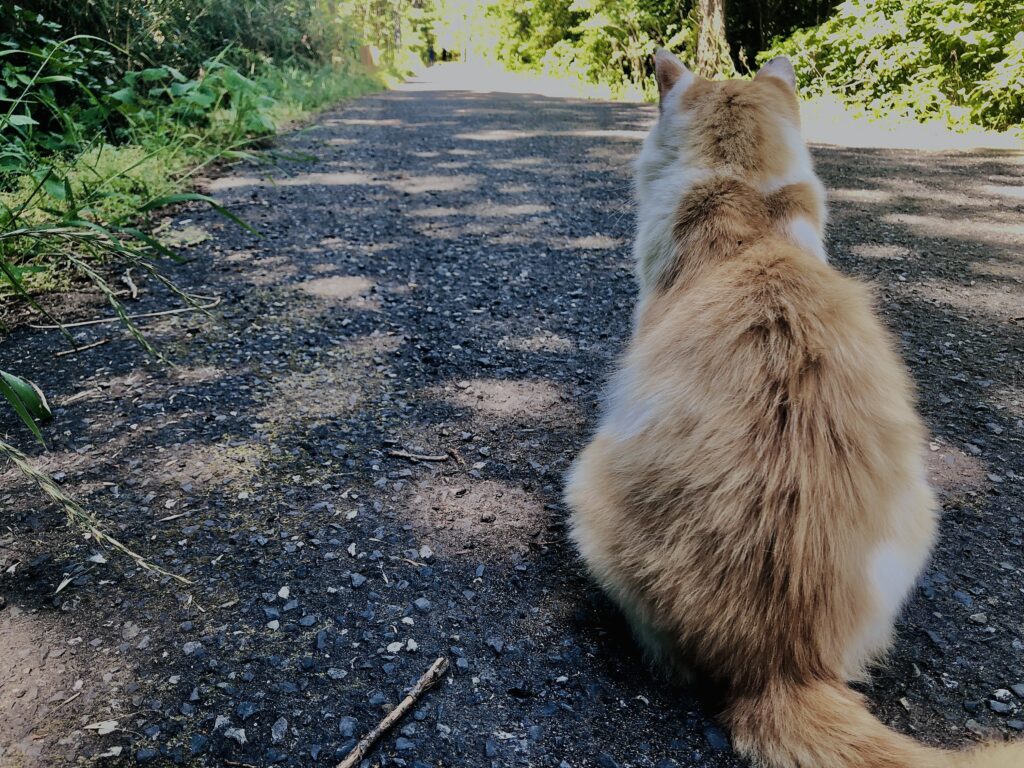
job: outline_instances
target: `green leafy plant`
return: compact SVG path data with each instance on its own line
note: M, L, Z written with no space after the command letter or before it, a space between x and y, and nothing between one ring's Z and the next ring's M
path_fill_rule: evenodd
M53 415L43 392L33 383L0 369L0 393L8 402L17 415L41 442L42 436L36 421L44 422L51 420Z
M793 60L801 86L812 95L829 89L850 103L872 113L903 115L919 119L942 119L958 127L973 123L1000 130L1020 125L1024 118L1024 31L1024 5L1014 0L978 0L974 2L952 2L948 0L846 0L825 24L797 32L760 55L761 61L783 53Z

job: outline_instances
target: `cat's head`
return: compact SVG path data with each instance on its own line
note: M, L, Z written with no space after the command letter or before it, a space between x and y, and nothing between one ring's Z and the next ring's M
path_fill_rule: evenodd
M638 204L637 235L634 245L642 294L666 278L678 264L682 236L690 237L689 246L707 254L714 250L706 239L710 218L718 230L728 229L729 236L718 240L731 243L734 225L764 233L776 232L824 260L823 234L827 215L824 189L814 172L811 157L802 138L794 69L783 56L768 62L753 79L710 81L694 74L672 54L660 49L655 56L655 71L660 97L659 118L648 135L635 165L635 190ZM750 237L735 237L735 243L750 243ZM698 233L705 239L690 242Z
M760 188L772 188L795 174L801 175L810 170L809 157L800 132L800 118L794 69L788 59L781 57L771 60L750 80L711 81L695 75L676 56L661 48L655 55L655 73L660 97L659 116L637 164L638 191L642 194L645 183L654 181L673 165L687 169L729 174Z

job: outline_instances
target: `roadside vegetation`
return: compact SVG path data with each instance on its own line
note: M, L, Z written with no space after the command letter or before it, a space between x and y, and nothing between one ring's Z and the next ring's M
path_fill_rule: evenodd
M167 288L176 301L200 310L199 301L169 278L164 264L179 257L153 228L153 212L175 203L196 202L213 206L239 226L249 226L211 199L190 190L197 174L214 163L257 158L251 151L278 131L315 110L381 88L417 58L416 12L381 16L381 2L337 2L330 0L149 0L128 4L114 0L74 3L42 1L31 6L0 2L0 255L0 364L8 369L12 353L10 331L16 317L28 312L62 329L61 345L74 349L74 338L65 330L54 292L83 286L108 302L133 338L151 355L161 357L133 323L124 303L125 290L110 277L129 270ZM0 370L0 399L42 446L51 412L44 394L14 371ZM6 429L0 451L100 544L128 550L101 530L95 520L49 478L35 470Z
M1024 114L1024 5L1016 0L845 0L804 0L788 3L777 0L538 0L528 3L506 0L477 3L460 0L440 0L437 36L468 57L489 57L506 67L575 80L611 97L655 98L650 59L656 46L668 47L704 76L748 75L770 57L784 53L793 59L805 97L830 95L872 117L900 116L921 121L939 120L956 129L1020 130Z

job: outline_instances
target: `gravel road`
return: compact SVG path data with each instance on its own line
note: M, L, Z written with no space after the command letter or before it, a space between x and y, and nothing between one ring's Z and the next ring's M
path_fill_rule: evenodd
M76 328L79 341L103 345L55 359L56 335L21 326L0 353L0 364L37 380L58 411L39 462L79 495L115 534L163 567L193 581L188 587L144 573L125 557L101 553L9 469L0 483L0 765L334 765L440 654L451 658L451 674L372 752L368 766L739 767L725 736L690 692L668 685L646 670L615 611L585 579L565 540L559 478L594 422L602 382L627 338L631 307L629 164L654 113L651 107L504 93L443 90L421 82L331 111L275 144L266 164L236 165L206 182L209 190L263 233L258 239L204 210L180 210L168 225L193 244L173 278L218 302L210 317L182 313L145 320L144 328L177 367L153 363L112 324ZM955 745L1024 729L1024 375L1024 156L1006 152L930 153L817 146L814 154L833 201L829 250L837 266L872 283L884 318L900 337L932 431L931 470L945 507L941 544L900 624L892 658L863 689L884 721L929 743ZM130 309L143 313L172 306L166 294L149 282ZM105 314L101 304L65 295L83 317Z

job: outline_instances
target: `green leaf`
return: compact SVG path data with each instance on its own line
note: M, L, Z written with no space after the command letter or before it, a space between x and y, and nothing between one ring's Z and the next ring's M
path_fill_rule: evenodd
M136 96L134 90L129 87L125 87L113 92L109 94L109 97L118 102L124 104L130 104L135 102Z
M23 172L27 165L27 158L23 154L7 153L0 156L0 172L10 173Z
M45 167L32 174L33 178L42 185L43 189L52 197L63 202L67 197L64 179L56 175L52 167Z
M44 394L33 382L0 370L0 380L3 380L18 397L25 406L30 415L36 420L45 421L52 419L53 415Z
M37 121L27 115L14 114L7 116L6 120L11 125L17 126L38 125Z
M25 404L21 399L17 391L8 383L7 378L8 374L0 375L0 393L8 402L20 418L30 430L39 442L45 446L43 439L42 433Z
M140 74L143 80L147 82L153 82L167 77L171 74L167 67L156 67L141 70Z
M168 89L172 96L177 97L183 96L194 88L195 88L198 83L194 79L186 82L175 82Z
M51 75L47 76L42 76L35 79L35 84L60 83L75 83L74 79L65 75Z

